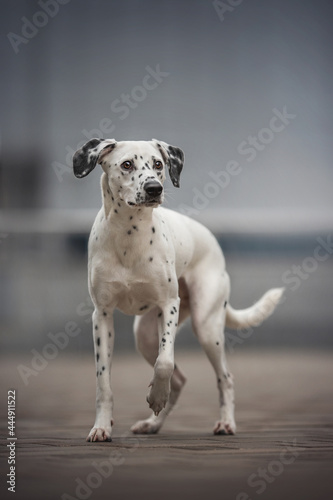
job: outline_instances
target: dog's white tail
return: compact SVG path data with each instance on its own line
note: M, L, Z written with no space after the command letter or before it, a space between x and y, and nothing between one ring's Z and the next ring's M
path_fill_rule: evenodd
M226 326L232 329L245 328L252 326L257 326L272 314L279 302L284 292L284 288L275 288L268 291L251 307L241 310L234 310L228 303L226 310Z

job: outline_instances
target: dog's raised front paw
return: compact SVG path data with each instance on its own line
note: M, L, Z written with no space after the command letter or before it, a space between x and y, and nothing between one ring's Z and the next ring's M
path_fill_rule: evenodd
M145 419L147 420L142 420L137 422L131 427L131 431L135 434L154 434L158 433L159 430L161 426L162 425L156 422L155 422L151 419Z
M234 435L236 432L236 426L235 422L231 421L219 421L215 423L214 431L213 431L215 435Z
M90 432L86 440L88 442L110 442L112 441L111 436L111 425L109 428L93 427Z
M153 411L156 416L162 411L168 401L170 392L170 383L169 379L165 380L166 379L158 379L152 382L150 391L146 399L150 407Z

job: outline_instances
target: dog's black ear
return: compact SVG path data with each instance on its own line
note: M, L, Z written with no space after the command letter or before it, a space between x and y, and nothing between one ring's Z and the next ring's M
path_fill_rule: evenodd
M74 175L79 178L85 177L87 175L95 168L96 164L100 162L101 152L106 148L110 149L110 152L116 145L116 141L113 139L91 139L80 149L76 151L73 157L73 163Z
M170 177L172 182L175 187L180 187L180 175L183 167L184 161L184 153L180 148L172 146L162 141L159 141L155 139L151 139L156 145L161 153L164 159L168 166Z

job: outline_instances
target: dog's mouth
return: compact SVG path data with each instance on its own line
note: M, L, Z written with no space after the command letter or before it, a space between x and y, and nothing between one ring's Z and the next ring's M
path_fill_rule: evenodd
M127 203L128 205L129 206L133 208L152 207L156 207L160 205L162 203L162 199L159 197L157 198L156 198L145 200L140 201L135 203L135 202L128 201Z
M148 207L151 206L156 206L162 203L162 200L160 198L156 199L146 200L143 204Z

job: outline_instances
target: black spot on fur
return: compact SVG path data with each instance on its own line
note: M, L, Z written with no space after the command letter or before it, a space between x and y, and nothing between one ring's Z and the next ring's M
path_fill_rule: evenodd
M158 317L161 317L162 316L162 312L161 311L158 315Z
M152 232L155 233L155 227L153 225L152 230Z
M100 346L100 337L98 337L97 340L97 345Z
M103 366L102 369L103 372L105 370L105 366Z
M131 230L128 230L127 233L129 235L133 234L132 233Z
M109 333L109 337L110 339L112 335L110 331Z
M151 263L153 261L153 257L150 257L149 260Z
M99 360L99 355L97 352L96 359L98 363Z
M98 325L95 325L95 330L98 330Z
M145 305L141 307L140 306L139 310L142 311L148 308L148 305Z
M224 303L224 307L225 309L227 305L227 301L225 301Z

